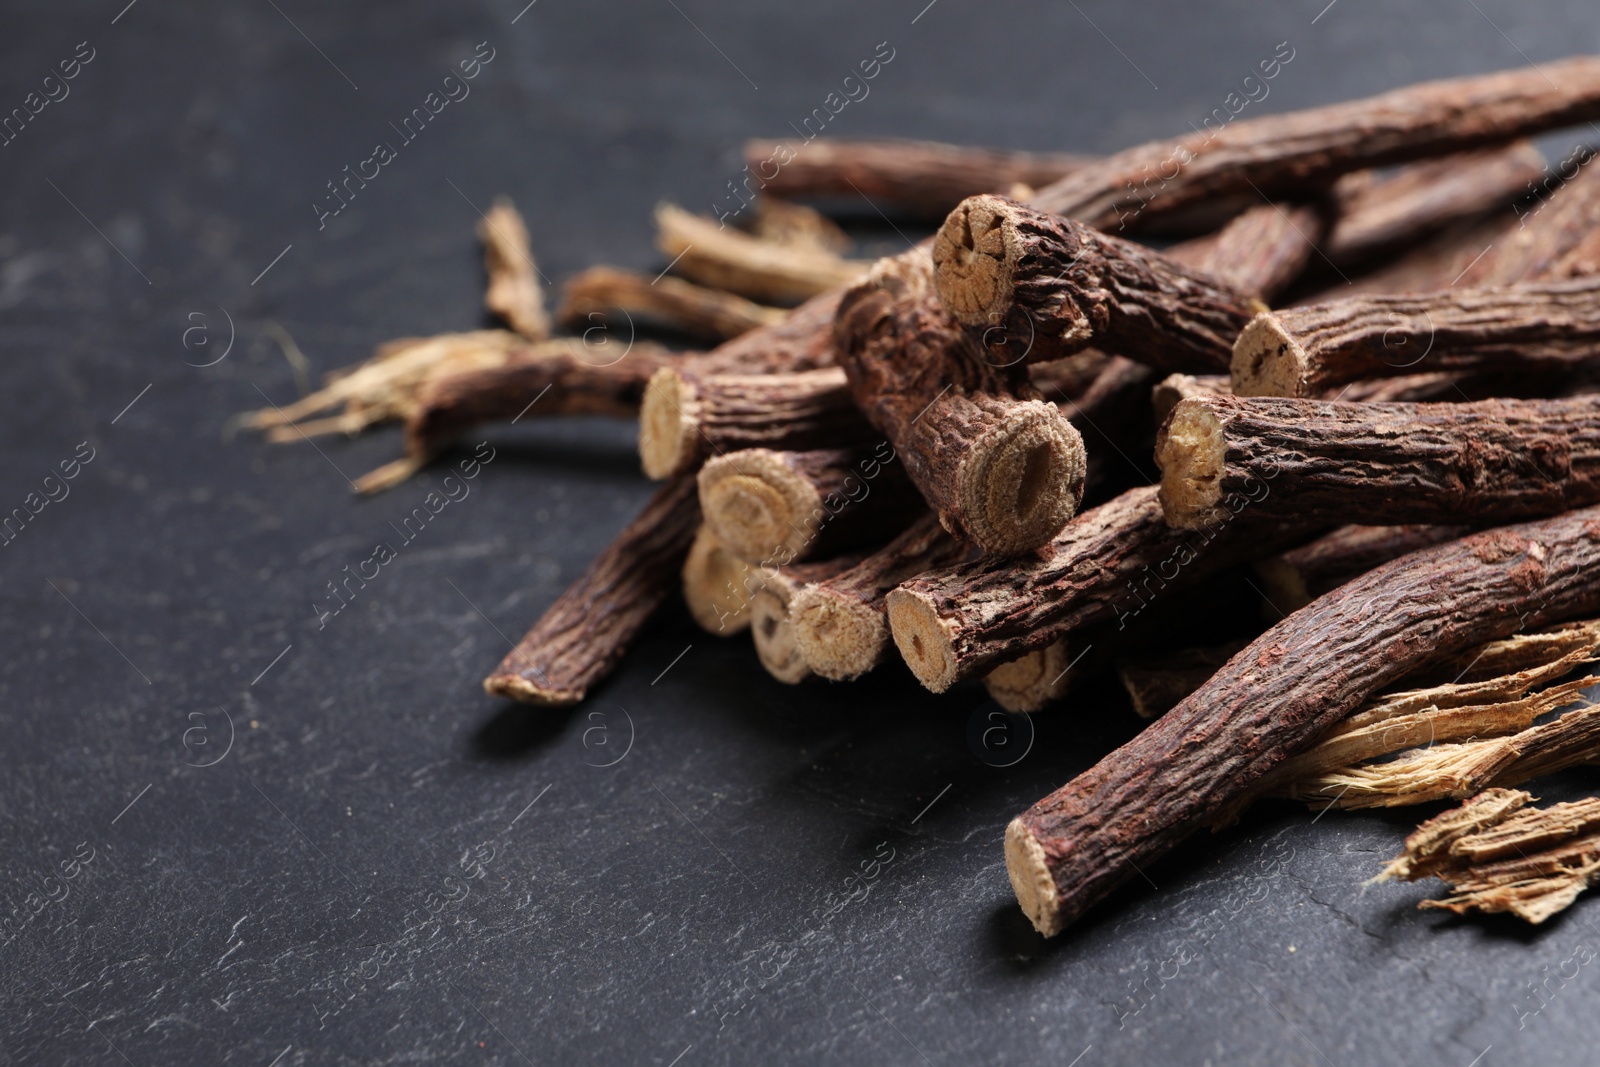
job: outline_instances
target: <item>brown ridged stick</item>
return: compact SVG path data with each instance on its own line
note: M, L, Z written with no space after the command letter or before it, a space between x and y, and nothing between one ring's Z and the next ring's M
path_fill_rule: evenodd
M673 262L673 269L693 282L769 304L796 304L851 281L868 266L867 262L847 260L825 250L763 240L705 217L695 215L669 204L660 204L656 210L659 250Z
M1486 254L1463 270L1455 284L1461 287L1487 288L1534 280L1553 280L1582 273L1568 257L1576 254L1580 264L1583 255L1579 250L1600 226L1600 169L1594 166L1592 153L1589 162L1552 191L1515 210L1515 222Z
M1336 219L1320 249L1335 265L1349 266L1404 246L1445 225L1499 208L1510 216L1512 205L1544 171L1544 157L1532 144L1521 140L1515 144L1421 161L1400 168L1383 176L1369 171L1352 173L1335 184Z
M484 302L487 310L501 317L518 333L530 340L541 341L550 335L550 320L545 308L525 223L509 198L500 196L483 216L476 230L484 248L484 258L488 281Z
M1108 230L1149 224L1203 202L1239 195L1275 197L1323 189L1344 173L1506 143L1544 131L1600 119L1600 59L1584 56L1501 73L1423 83L1340 104L1232 122L1221 128L1135 146L1083 167L1038 192L1035 202L1041 209Z
M1210 681L1126 744L1013 820L1006 832L1006 865L1019 902L1039 933L1051 937L1196 831L1229 817L1270 771L1308 746L1377 691L1433 657L1600 609L1600 510L1591 508L1532 523L1492 530L1400 558L1342 586L1276 624L1228 662Z
M546 611L482 685L488 693L535 705L566 706L581 702L591 689L614 670L636 633L679 585L679 570L701 523L694 477L685 474L666 483L651 498L639 515L593 560L584 572Z
M658 371L649 381L640 408L639 450L645 474L658 479L696 470L711 456L751 448L798 450L869 444L876 434L855 406L843 371L835 367L795 373L753 374L702 374L669 366Z
M765 567L758 570L759 586L755 588L751 601L751 632L760 662L772 677L787 684L798 684L815 675L797 642L792 606L794 599L815 583L825 581L853 567L862 558L856 554L847 557L779 568Z
M795 150L783 142L751 140L745 146L745 159L762 192L782 197L846 196L856 200L863 196L881 208L930 219L942 218L957 203L968 195L1005 190L1018 183L1036 188L1054 182L1088 161L1089 157L1052 153L1005 151L921 141L854 141L819 138Z
M750 626L750 595L745 589L753 567L730 550L707 524L702 522L685 559L681 573L684 598L693 619L704 630L718 636L730 636Z
M1391 560L1421 548L1459 538L1470 532L1469 527L1452 525L1345 525L1305 544L1257 561L1253 567L1263 582L1265 595L1280 612L1292 612L1357 576Z
M854 400L870 422L890 441L911 479L949 532L990 552L1024 552L1048 541L1074 513L1082 499L1085 465L1082 438L1058 408L1041 400L1021 366L995 366L983 360L966 334L933 297L932 265L925 251L918 249L881 262L842 299L835 325L836 356L848 377Z
M1237 334L1265 307L1256 297L1143 246L1101 233L1080 223L1000 197L987 195L964 200L947 218L934 241L935 284L940 302L956 319L978 334L992 361L1004 365L1061 358L1091 346L1170 372L1216 373L1226 369Z
M1465 523L1485 525L1547 515L1600 501L1600 397L1429 404L1395 403L1348 404L1339 402L1213 396L1187 399L1177 405L1158 438L1156 460L1162 471L1160 498L1168 522L1181 529L1200 529L1231 515L1225 500L1253 485L1269 487L1253 507L1256 515L1304 523Z
M881 540L887 531L900 528L927 510L886 440L868 449L828 449L798 452L751 449L730 452L707 461L698 474L701 506L706 523L732 552L750 563L789 563L817 557L828 558L861 544Z
M1244 211L1215 234L1166 248L1165 255L1241 292L1269 301L1296 280L1317 251L1328 230L1328 210L1311 205L1264 203Z
M919 573L973 558L976 550L948 535L930 513L881 549L866 556L847 571L804 588L789 606L796 642L805 660L817 674L834 681L855 679L882 662L890 640L884 598L895 586Z
M553 342L527 350L491 369L435 378L423 384L406 419L406 456L369 474L374 489L392 485L422 467L437 451L470 429L489 422L565 414L592 413L636 416L648 378L668 362L665 351L654 345L629 341L619 332ZM683 365L707 373L758 373L809 370L832 365L831 326L841 290L813 298L773 325L752 330L707 352L676 357ZM546 346L564 346L564 352Z
M639 322L714 341L724 341L760 327L774 325L786 315L783 309L764 306L724 291L707 288L671 276L652 279L645 274L608 267L593 267L571 278L564 286L562 303L556 317L563 327L588 332L598 326L619 333L627 324Z
M1231 371L1234 392L1240 396L1315 397L1352 381L1431 371L1522 372L1548 373L1592 360L1600 343L1600 276L1486 289L1454 288L1437 292L1359 297L1259 314L1243 329L1233 347Z
M1038 557L999 560L989 558L927 572L905 581L887 596L888 617L894 640L907 664L926 687L935 692L1096 625L1107 624L1124 630L1153 600L1235 563L1284 547L1290 531L1237 518L1200 532L1171 528L1162 513L1155 486L1131 490L1074 518ZM1228 502L1242 514L1267 488L1260 485Z

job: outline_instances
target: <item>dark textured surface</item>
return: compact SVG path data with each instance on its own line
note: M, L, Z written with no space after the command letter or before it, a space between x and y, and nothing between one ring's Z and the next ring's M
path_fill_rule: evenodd
M1375 819L1275 807L1147 872L1153 881L1046 946L1013 905L999 849L1004 822L1135 728L1109 697L1040 720L1033 750L1009 770L985 765L967 743L980 692L927 697L898 669L853 688L784 688L764 678L748 645L701 635L679 608L657 622L610 685L575 713L507 709L477 689L505 648L647 496L625 424L549 422L493 431L497 459L350 606L319 628L313 604L427 493L426 480L359 502L345 481L398 453L398 432L277 449L223 432L232 413L297 394L271 325L288 329L318 372L355 361L386 337L474 326L481 295L472 203L509 191L525 209L544 273L556 281L596 261L653 269L648 210L662 196L708 211L735 174L742 137L785 134L885 39L896 57L829 132L921 136L1022 148L1103 151L1200 122L1283 39L1297 50L1260 109L1328 102L1405 83L1600 48L1591 4L1301 2L1148 6L1098 2L1000 11L961 0L876 5L538 4L422 0L339 10L299 1L78 6L10 4L0 19L0 107L13 108L86 38L95 59L0 155L0 350L5 351L0 492L9 510L85 440L96 457L0 554L0 912L22 926L0 949L0 1061L33 1064L844 1063L1589 1064L1600 911L1588 900L1540 930L1416 914L1425 886L1363 886L1422 813ZM484 39L497 51L466 100L452 105L321 233L309 204ZM68 881L41 881L76 851L94 856ZM868 251L905 247L889 229Z

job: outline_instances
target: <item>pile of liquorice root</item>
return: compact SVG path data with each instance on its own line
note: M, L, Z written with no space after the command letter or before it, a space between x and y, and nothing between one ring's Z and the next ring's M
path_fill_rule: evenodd
M1547 919L1600 877L1600 797L1540 807L1517 785L1600 758L1600 716L1584 700L1600 630L1600 167L1548 164L1529 137L1600 120L1600 58L1580 57L1531 69L1422 84L1330 107L1247 119L1098 157L1007 152L918 142L808 142L733 225L663 204L656 211L662 276L596 266L571 279L551 322L521 216L504 200L482 219L490 309L508 328L396 340L295 404L249 415L249 425L284 443L403 420L406 455L360 479L364 493L398 484L480 425L584 413L638 419L642 470L663 486L483 682L487 691L538 706L575 705L613 670L646 620L680 588L698 625L725 637L748 629L765 670L784 683L854 680L897 654L930 691L977 679L1011 712L1060 711L1085 677L1116 673L1147 727L1012 821L1004 832L1006 863L1019 903L1041 934L1053 935L1197 830L1225 825L1261 796L1345 809L1458 802L1422 824L1379 878L1441 878L1450 892L1422 906ZM941 223L933 237L878 261L848 258L852 240L816 206L849 190L889 215ZM1238 640L1218 645L1202 591L1223 573L1244 573L1276 610ZM617 341L595 326L628 322L702 340L701 352ZM770 160L773 144L751 142L748 159Z

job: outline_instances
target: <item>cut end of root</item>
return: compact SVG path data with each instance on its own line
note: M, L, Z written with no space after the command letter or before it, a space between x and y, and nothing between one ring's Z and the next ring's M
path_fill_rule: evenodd
M732 636L750 625L751 598L748 593L746 582L752 568L731 552L711 530L702 526L686 557L682 572L684 596L694 621L709 633L720 636Z
M1082 498L1086 471L1086 458L1081 436L1055 406L1038 401L1029 401L1015 406L1001 425L975 440L958 474L957 489L969 538L988 552L1013 553L1028 551L1049 542L1074 515Z
M733 553L748 561L786 564L803 556L816 537L823 504L814 486L786 465L777 453L764 449L751 449L727 454L707 462L698 475L701 508L707 524Z
M560 690L539 686L516 674L495 674L485 679L482 686L489 695L505 697L525 704L548 707L563 707L575 705L581 702L586 694L586 690Z
M798 647L815 672L825 678L836 681L856 679L881 662L889 640L889 629L883 611L856 598L841 594L820 586L811 586L802 591L789 607Z
M1272 313L1264 312L1256 316L1245 328L1235 342L1230 370L1232 393L1239 396L1303 397L1309 395L1307 384L1308 358L1304 348L1292 338Z
M698 425L693 386L674 368L663 368L651 377L644 393L640 415L639 445L642 467L648 477L659 480L690 469L698 453Z
M1167 523L1181 529L1199 528L1225 518L1229 512L1221 505L1225 442L1220 422L1202 400L1189 399L1181 402L1173 409L1157 447L1156 461L1162 472L1159 497Z
M1011 276L1017 259L1017 241L1010 219L1011 203L997 196L984 195L967 198L950 213L935 238L932 256L935 267L935 283L941 303L958 320L967 325L987 325L1001 320L1013 301Z
M751 630L758 656L763 666L772 677L787 684L799 684L813 673L797 645L788 606L780 595L769 589L761 589L752 601Z
M1051 937L1061 932L1063 925L1059 908L1059 894L1053 877L1047 865L1044 849L1020 817L1009 823L1005 838L1005 855L1008 874L1019 904L1035 928L1042 936Z
M358 478L353 484L358 494L369 495L391 488L403 482L419 471L427 461L427 457L406 456L379 467Z
M991 697L1006 710L1012 712L1036 712L1065 693L1068 686L1068 670L1070 663L1065 642L1059 641L1043 649L1032 652L1018 659L994 668L984 679L986 689Z
M924 595L897 588L887 595L887 612L891 633L906 663L924 686L934 692L944 692L957 680L957 671L954 652L933 604Z

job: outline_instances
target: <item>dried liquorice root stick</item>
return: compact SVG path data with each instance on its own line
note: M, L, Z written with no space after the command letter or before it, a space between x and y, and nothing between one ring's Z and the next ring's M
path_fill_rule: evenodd
M1591 508L1542 521L1493 530L1405 556L1345 585L1276 624L1223 667L1207 684L1119 749L1015 819L1006 831L1006 865L1019 901L1038 931L1050 937L1195 831L1228 816L1271 770L1304 749L1380 689L1431 657L1600 608L1600 510Z
M936 236L933 251L938 298L956 319L982 335L981 342L998 364L1057 359L1091 346L1171 372L1215 373L1227 368L1237 334L1265 307L1254 296L1142 246L999 196L970 197L951 213Z
M1593 360L1600 337L1600 278L1588 277L1487 289L1453 289L1435 292L1359 297L1259 314L1242 330L1233 349L1231 372L1234 392L1241 396L1315 397L1349 382L1430 371L1548 372Z
M686 475L674 479L657 491L641 512L552 605L483 683L486 692L535 705L564 706L581 702L592 687L614 670L636 633L679 584L679 571L701 522L694 477Z
M758 238L668 204L657 207L658 249L673 261L673 269L696 283L772 304L795 304L851 281L870 264L845 259L820 249L796 247Z
M640 410L639 449L645 474L657 479L695 470L711 455L752 448L796 450L869 445L876 435L855 406L843 371L833 368L794 373L704 375L667 366L650 379Z
M478 225L478 236L483 243L488 285L485 295L485 308L502 318L523 337L537 341L549 337L550 321L545 309L525 224L508 197L499 197Z
M824 138L808 142L798 152L782 142L752 140L746 144L745 157L763 192L786 197L837 196L866 197L881 208L931 219L941 218L965 196L1008 189L1018 182L1036 188L1056 181L1087 161L1086 157L1049 153L1010 152L921 141L839 141ZM777 171L770 179L767 170Z
M754 587L751 600L752 636L760 662L772 677L787 684L798 684L814 676L813 668L797 642L793 604L795 599L816 583L827 581L855 566L863 558L859 553L836 559L776 568L766 567L756 569L759 585Z
M570 413L613 413L625 416L637 415L647 381L665 363L657 346L603 339L574 349L574 361L511 358L499 370L431 380L420 392L406 426L407 457L380 470L389 476L389 485L421 467L440 448L473 427L494 421ZM704 354L680 356L670 364L706 374L805 371L832 365L831 325L840 294L836 292L815 297L772 326L755 329ZM610 396L615 410L589 405Z
M1035 202L1043 209L1107 229L1147 224L1210 200L1239 195L1258 197L1324 188L1343 173L1493 145L1600 118L1600 59L1580 57L1527 69L1420 84L1332 106L1230 122L1221 128L1135 146L1085 166L1038 192ZM1294 57L1291 53L1269 61L1276 68Z
M506 330L483 330L418 338L400 338L380 345L372 358L361 364L329 373L323 388L290 404L268 408L240 417L240 426L265 431L273 442L285 442L325 433L355 433L375 423L406 416L414 407L418 390L435 375L505 365L528 349L526 340ZM311 417L343 406L342 414L315 420Z
M818 580L801 591L790 606L796 644L813 671L832 681L856 679L882 662L890 639L884 599L891 589L918 573L972 558L976 551L947 534L933 515L927 515L877 552L871 553L848 570L826 580Z
M1535 280L1553 280L1592 272L1574 268L1571 256L1583 257L1581 250L1600 225L1600 174L1590 165L1563 181L1553 191L1541 190L1531 204L1515 208L1516 222L1484 255L1462 271L1456 284L1463 287L1495 287Z
M1205 274L1223 284L1268 302L1297 279L1327 233L1327 211L1314 206L1266 203L1247 209L1217 233L1165 249L1166 256Z
M758 201L749 228L751 234L762 240L796 248L817 250L841 255L852 247L852 240L838 225L812 207L765 196Z
M870 449L831 449L800 452L748 448L710 459L699 471L700 500L705 521L731 551L751 563L800 561L809 558L837 556L841 551L868 542L881 542L884 535L925 513L925 506L886 441Z
M848 376L853 399L870 422L889 439L908 475L949 532L990 552L1023 552L1048 541L1075 512L1083 496L1085 461L1081 436L1057 408L1040 400L1020 367L1001 368L985 363L963 331L933 297L932 266L925 251L918 249L881 262L842 299L835 325L836 356Z
M1282 612L1292 612L1351 579L1393 559L1416 550L1458 538L1470 532L1468 527L1449 525L1344 525L1306 544L1256 562L1254 566L1265 587L1265 596Z
M1440 878L1452 888L1450 897L1420 902L1419 909L1447 910L1456 914L1509 912L1536 925L1568 907L1583 891L1600 880L1600 798L1591 797L1541 808L1526 807L1536 798L1523 791L1492 789L1424 823L1406 840L1405 851L1374 880Z
M1336 220L1320 250L1334 263L1345 267L1399 247L1449 223L1497 208L1509 209L1525 187L1544 175L1543 155L1525 140L1508 146L1448 156L1408 165L1385 177L1364 171L1348 175L1333 186L1337 209Z
M694 361L693 356L673 357L661 346L633 343L616 359L611 345L591 347L576 339L560 339L513 351L500 363L473 370L456 370L421 382L407 406L407 454L356 479L359 492L374 492L391 487L422 468L440 448L475 427L495 420L583 414L631 417L637 412L648 378L668 363Z
M1480 525L1550 514L1600 501L1600 396L1545 400L1494 400L1455 404L1350 404L1322 401L1214 396L1185 399L1174 408L1158 439L1156 459L1162 470L1161 499L1168 523L1189 530L1214 523L1230 515L1228 496L1265 486L1253 508L1257 515L1305 522L1420 523L1469 522Z
M988 559L929 571L904 582L887 596L888 617L895 642L908 665L925 686L936 692L1092 626L1106 623L1125 628L1153 600L1250 556L1283 547L1284 531L1233 520L1201 532L1173 529L1163 517L1155 486L1132 490L1073 519L1037 558L1001 560ZM1243 494L1234 503L1242 511L1251 501Z
M593 267L567 281L557 319L563 327L587 331L598 325L614 328L636 320L701 338L722 341L782 320L786 313L781 309L763 306L728 292L707 288L674 277L651 278L644 274L607 267Z
M754 567L728 549L708 524L701 524L681 569L684 597L693 620L707 632L720 636L730 636L750 626L750 596L745 587Z

